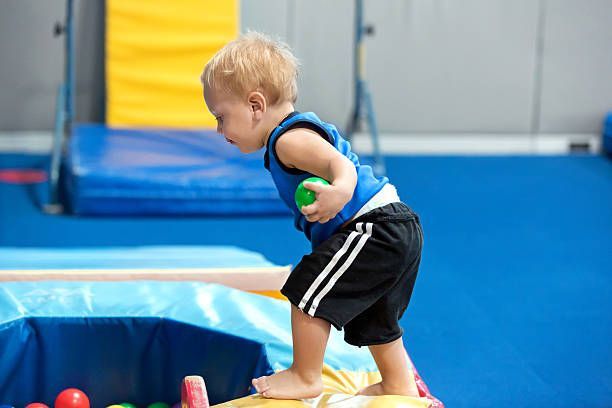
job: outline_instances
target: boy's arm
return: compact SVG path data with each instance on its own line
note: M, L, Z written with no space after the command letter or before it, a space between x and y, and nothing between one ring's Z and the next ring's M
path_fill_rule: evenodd
M328 180L332 184L328 186L315 183L305 183L304 186L309 189L315 191L317 200L311 205L302 207L302 212L309 222L319 222L324 223L335 217L352 197L357 181L357 176L354 164L346 157L339 152L327 141L314 131L302 128L289 131L279 138L276 144L276 155L285 166L302 170Z

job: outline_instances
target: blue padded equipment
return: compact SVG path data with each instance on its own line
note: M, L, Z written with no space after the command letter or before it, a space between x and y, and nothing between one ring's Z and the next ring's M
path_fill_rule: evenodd
M0 271L5 270L98 269L166 269L199 268L215 269L224 268L273 268L278 266L268 260L259 253L232 246L143 246L141 247L86 247L60 248L16 247L0 247Z
M186 375L200 375L205 378L210 402L214 404L248 395L252 378L289 367L292 361L292 344L289 303L217 285L194 282L80 282L41 281L37 282L12 282L0 284L0 404L9 403L20 408L33 401L41 401L51 405L58 393L69 386L79 388L88 395L93 407L102 407L126 400L142 407L156 401L164 401L171 404L179 400L180 380ZM332 331L324 361L334 370L375 371L376 367L367 349L348 346L343 340L341 332Z
M79 124L74 127L66 158L64 183L67 201L74 214L204 214L217 215L256 214L263 215L288 214L288 210L280 199L270 176L263 164L263 152L243 154L214 131L208 130L129 129L109 128L102 124Z
M604 153L605 153L612 157L612 112L609 112L606 117L604 121L603 130L603 141L602 146Z

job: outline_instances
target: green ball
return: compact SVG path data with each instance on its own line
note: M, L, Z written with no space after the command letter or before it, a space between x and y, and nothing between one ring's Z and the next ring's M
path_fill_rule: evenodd
M156 402L151 404L146 408L169 408L171 407L167 404L163 402Z
M136 405L132 404L128 402L122 402L124 403L120 403L119 405L126 408L137 408Z
M294 199L299 210L304 206L310 205L316 201L316 196L315 192L304 187L303 183L306 182L318 183L326 185L329 185L329 182L321 178L317 177L310 177L301 182L298 186L295 192Z

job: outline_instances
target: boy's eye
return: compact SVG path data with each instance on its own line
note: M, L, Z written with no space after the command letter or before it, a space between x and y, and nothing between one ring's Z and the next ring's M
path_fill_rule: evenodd
M216 121L221 124L222 122L223 124L223 118L222 116L218 116L214 119L218 120Z

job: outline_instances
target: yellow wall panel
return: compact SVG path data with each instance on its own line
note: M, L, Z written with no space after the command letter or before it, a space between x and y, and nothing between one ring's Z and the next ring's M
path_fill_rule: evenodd
M107 0L106 33L106 121L109 126L141 126L191 128L216 126L214 119L207 111L203 101L199 77L204 65L222 46L236 37L238 29L238 11L237 0Z

